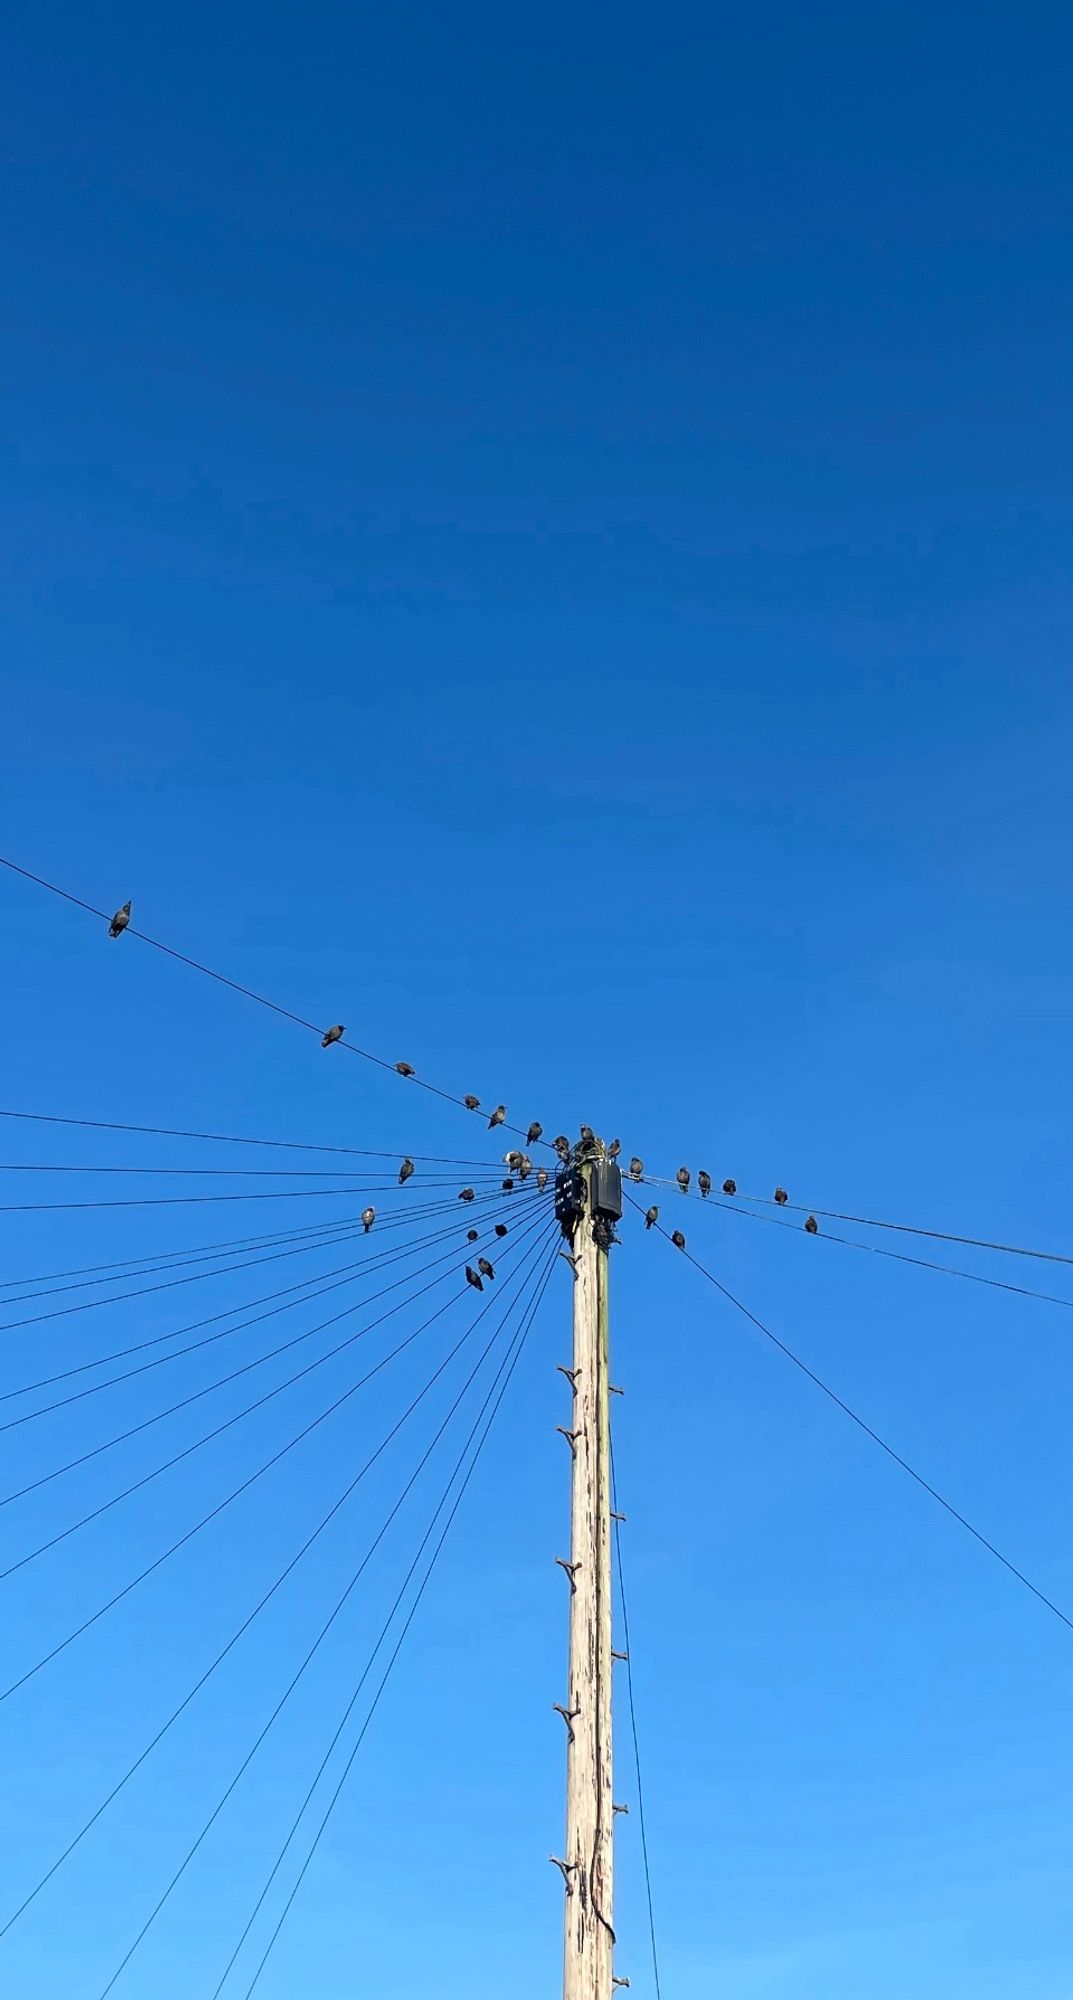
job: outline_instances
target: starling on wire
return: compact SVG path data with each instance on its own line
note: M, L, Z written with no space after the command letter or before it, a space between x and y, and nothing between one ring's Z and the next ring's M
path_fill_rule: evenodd
M466 1094L462 1100L464 1107L471 1111L477 1111L480 1107L480 1103L479 1098L471 1094Z
M659 1214L659 1206L654 1204L646 1211L645 1218L645 1222L646 1230L650 1230L658 1220Z
M478 1260L478 1270L482 1275L490 1280L494 1280L495 1274L494 1269L491 1263L487 1258L482 1256Z
M585 1145L590 1145L594 1143L595 1138L594 1129L586 1124L582 1124L579 1129L581 1143Z
M523 1156L519 1150L511 1149L504 1156L504 1163L510 1170L514 1171L520 1166Z
M542 1137L543 1129L542 1124L537 1121L530 1122L526 1136L526 1144L533 1145Z
M362 1211L361 1218L365 1234L369 1233L375 1220L376 1211L372 1206L368 1206Z
M488 1122L488 1129L492 1129L505 1122L507 1113L505 1104L499 1104L495 1109L491 1115Z
M803 1226L806 1232L812 1235L818 1234L818 1222L814 1216L810 1214L806 1219Z
M788 1193L783 1187L776 1187L774 1194L774 1200L777 1205L783 1206L787 1204L788 1200Z
M406 1062L400 1061L395 1064L396 1072L404 1077L412 1077L415 1073L413 1066Z
M515 1184L513 1178L507 1177L502 1181L501 1186L502 1191L506 1193L513 1192Z
M465 1268L465 1274L467 1282L472 1286L479 1291L483 1291L484 1287L481 1277L467 1264Z
M553 1141L553 1148L564 1165L569 1159L571 1150L569 1141L565 1135L560 1134Z
M530 1158L526 1154L519 1157L517 1165L517 1171L518 1177L523 1183L532 1171L532 1163Z
M548 1180L548 1172L546 1168L541 1167L537 1169L536 1177L537 1187L540 1192L543 1192L546 1187Z
M109 937L116 940L129 925L131 914L132 904L129 899L114 915L109 925Z
M607 1148L607 1158L616 1161L621 1152L621 1140L615 1137Z
M495 1225L495 1233L498 1238L504 1238L508 1233L508 1226L504 1223L500 1222Z
M467 1242L474 1243L479 1239L479 1234L477 1230L472 1228L467 1231Z
M710 1175L707 1171L702 1169L698 1174L698 1186L702 1197L706 1198L710 1195L712 1188L712 1180Z
M683 1193L687 1193L690 1185L690 1173L687 1167L682 1166L677 1170L676 1179L679 1187Z
M402 1186L414 1173L415 1169L413 1160L408 1157L405 1157L400 1167L398 1178L399 1185Z
M462 1201L468 1203L472 1202L475 1198L475 1190L469 1186L460 1191L458 1198Z
M722 1192L729 1196L734 1196L737 1192L737 1183L731 1178L726 1178L722 1184Z
M639 1182L643 1178L644 1172L644 1161L640 1158L635 1156L631 1158L629 1166L629 1174L632 1179Z
M686 1239L684 1235L681 1231L676 1229L672 1232L671 1241L680 1251L686 1249Z
M345 1028L341 1023L331 1027L324 1035L322 1039L322 1047L326 1048L341 1040L345 1032Z

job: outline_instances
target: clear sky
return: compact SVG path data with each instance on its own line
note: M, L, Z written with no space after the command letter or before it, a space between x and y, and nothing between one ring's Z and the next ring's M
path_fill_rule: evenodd
M1071 272L1068 11L1055 6L494 7L38 5L11 12L4 46L3 851L239 977L428 1075L573 1130L584 1117L668 1173L682 1160L817 1204L1070 1250ZM1073 1992L1073 1639L660 1242L630 1230L614 1261L618 1442L665 2000L1069 2000ZM560 1423L570 1284L563 1266L383 1706L258 1994L542 2000L558 1984L561 1820L566 1482ZM679 1203L692 1248L1061 1605L1073 1607L1069 1312ZM0 1024L6 1107L468 1157L479 1135L458 1111L350 1060L5 876ZM4 1911L106 1792L400 1405L386 1384L2 1709ZM0 1990L18 2000L94 2000L335 1592L397 1467L338 1530L0 1949ZM132 2000L208 2000L403 1558L380 1567L115 1992ZM3 1664L14 1674L286 1432L274 1416L4 1585ZM244 1233L185 1211L0 1219L2 1268L17 1275ZM23 1128L4 1133L6 1162L182 1163L191 1148ZM135 1383L100 1410L13 1433L17 1469L162 1402ZM115 1482L93 1467L4 1513L8 1558ZM635 1814L620 1828L619 1966L651 2000ZM14 1332L4 1380L104 1348L91 1313L64 1331ZM1073 1298L1073 1272L1010 1261L972 1266ZM142 1339L177 1323L173 1306L149 1300L113 1326ZM162 1455L153 1439L129 1447L131 1478Z

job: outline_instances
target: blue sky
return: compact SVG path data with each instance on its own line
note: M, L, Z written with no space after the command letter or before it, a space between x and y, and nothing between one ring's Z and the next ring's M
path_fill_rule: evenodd
M572 1129L584 1117L670 1173L682 1159L760 1191L1066 1251L1070 1245L1070 309L1068 23L1057 7L545 10L511 19L491 7L82 9L18 7L5 49L3 851L216 965L428 1075ZM1070 1999L1073 1640L659 1242L630 1231L614 1269L620 1461L665 2000ZM393 1683L258 1993L488 1996L556 1990L560 1901L546 1853L561 1841L564 1602L552 1561L567 1537L560 1394L569 1304L563 1267ZM1067 1313L682 1204L691 1247L1055 1599L1073 1605ZM302 1036L10 878L0 883L6 1107L468 1157L476 1135L460 1114ZM349 1420L5 1707L5 1909L186 1690L245 1602L399 1411L399 1379L384 1379ZM1 1949L17 2000L94 1999L332 1597L404 1457L374 1477L367 1508L337 1534ZM185 2000L212 1990L403 1557L380 1565L116 1993ZM282 1415L8 1583L3 1658L14 1672L286 1431ZM14 1275L240 1234L175 1211L0 1218L0 1257ZM4 1133L7 1162L183 1163L190 1148L30 1129ZM619 1966L650 1996L635 1816L620 1837ZM94 1470L6 1513L5 1551L110 1487ZM49 1356L100 1352L79 1320L13 1352L11 1383ZM175 1324L173 1307L149 1300L120 1322L142 1338ZM135 1384L112 1402L135 1420L160 1398ZM104 1432L57 1417L50 1448Z

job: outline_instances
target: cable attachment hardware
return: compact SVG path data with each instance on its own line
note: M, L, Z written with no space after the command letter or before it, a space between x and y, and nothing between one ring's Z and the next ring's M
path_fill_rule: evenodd
M548 1855L549 1863L556 1866L562 1873L565 1888L567 1896L573 1896L575 1892L574 1882L572 1878L576 1871L576 1864L567 1862L553 1855Z
M579 1371L571 1368L563 1364L557 1364L557 1372L560 1372L570 1383L573 1391L576 1395Z
M570 1743L573 1744L575 1740L575 1734L572 1724L579 1716L581 1712L580 1705L569 1710L560 1703L552 1703L553 1710L561 1716L566 1726Z
M563 1558L555 1558L556 1565L563 1569L569 1579L572 1596L576 1592L576 1575L581 1567L581 1563L573 1563Z
M571 1449L572 1457L577 1458L577 1442L582 1434L581 1430L571 1430L560 1424L555 1430L567 1441Z

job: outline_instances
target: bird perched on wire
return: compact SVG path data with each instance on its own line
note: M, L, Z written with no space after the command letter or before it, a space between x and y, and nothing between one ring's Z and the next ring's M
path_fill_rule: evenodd
M461 1190L458 1197L462 1201L468 1203L473 1202L475 1198L475 1190L469 1186Z
M488 1129L492 1129L505 1122L507 1113L506 1106L501 1103L494 1110L488 1122Z
M404 1077L412 1077L415 1073L413 1066L404 1061L400 1061L395 1064L396 1072Z
M671 1241L680 1251L686 1249L686 1239L684 1235L681 1231L676 1229L672 1232Z
M495 1274L494 1269L491 1263L487 1258L482 1256L478 1260L478 1270L482 1275L490 1280L494 1280Z
M731 1178L726 1178L722 1184L722 1192L729 1196L734 1196L737 1192L737 1183Z
M466 1094L462 1100L464 1107L471 1111L477 1111L480 1107L480 1102L478 1097L472 1094Z
M504 1238L508 1233L508 1226L504 1223L500 1222L495 1225L495 1233L498 1238Z
M467 1282L472 1286L479 1291L484 1291L483 1283L481 1278L475 1270L467 1264L465 1268L465 1274Z
M682 1165L677 1171L676 1178L679 1187L683 1193L687 1193L690 1185L690 1170Z
M534 1144L542 1137L543 1129L542 1125L539 1121L534 1121L529 1124L526 1136L526 1142L528 1146Z
M128 926L130 921L132 904L129 899L115 914L111 920L109 928L109 937L116 940Z
M372 1206L368 1206L362 1211L361 1218L365 1234L369 1233L375 1220L376 1211Z
M607 1148L607 1158L611 1160L617 1160L621 1152L621 1140L618 1138L614 1138Z
M322 1038L322 1047L326 1048L341 1040L345 1032L345 1028L341 1023L329 1028Z
M806 1232L812 1235L818 1234L818 1223L815 1217L810 1214L806 1219L803 1226Z
M536 1177L537 1187L541 1193L546 1188L549 1176L546 1168L541 1167L537 1169Z
M508 1176L501 1182L501 1188L503 1192L508 1193L514 1190L514 1180Z
M504 1156L504 1164L513 1171L519 1167L522 1161L523 1155L516 1149L511 1149Z
M582 1144L588 1146L593 1144L595 1140L595 1136L593 1128L586 1124L581 1124L579 1131L580 1140Z
M712 1180L710 1175L707 1171L702 1169L698 1174L698 1186L702 1197L706 1199L710 1195L712 1188Z
M517 1165L517 1170L518 1178L524 1183L532 1171L532 1160L526 1155L520 1155Z
M479 1239L479 1232L472 1228L467 1231L467 1242L474 1243Z
M552 1142L554 1150L563 1163L569 1162L571 1149L569 1140L565 1135L559 1134Z
M783 1206L787 1204L788 1200L788 1193L783 1187L776 1187L774 1194L774 1200L777 1205Z
M629 1174L632 1179L639 1182L643 1178L644 1172L644 1163L642 1159L637 1156L631 1158L629 1165Z
M646 1211L645 1218L645 1222L646 1230L650 1230L658 1220L659 1214L659 1206L654 1204Z
M401 1187L414 1173L415 1168L413 1160L406 1156L401 1164L398 1177L398 1182Z

